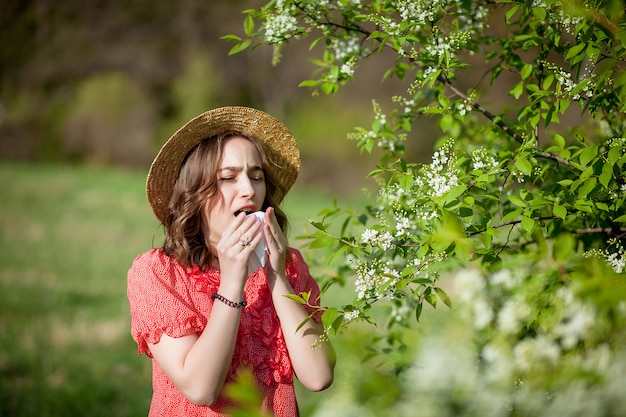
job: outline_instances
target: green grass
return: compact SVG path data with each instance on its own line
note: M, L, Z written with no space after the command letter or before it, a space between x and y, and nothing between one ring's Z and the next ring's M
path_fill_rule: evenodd
M126 294L126 273L135 256L161 243L161 234L145 198L144 189L145 173L101 168L20 164L3 162L0 166L0 322L0 416L147 416L151 393L150 359L136 356L136 346L129 333L129 315ZM297 185L286 201L285 208L291 219L291 237L306 233L307 217L314 217L321 208L329 206L331 199L323 193L306 189ZM322 394L307 394L300 389L303 415ZM292 239L292 245L303 247L305 243Z

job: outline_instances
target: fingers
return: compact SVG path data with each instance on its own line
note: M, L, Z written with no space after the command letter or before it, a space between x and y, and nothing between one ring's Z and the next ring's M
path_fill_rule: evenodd
M246 213L240 213L231 223L222 235L221 243L222 248L227 249L232 248L242 250L250 248L252 251L258 244L262 237L259 231L262 223L252 216L246 218Z
M281 250L285 248L287 244L287 240L285 236L276 219L274 208L270 207L265 211L265 224L264 231L266 240L268 244L274 247L278 250Z

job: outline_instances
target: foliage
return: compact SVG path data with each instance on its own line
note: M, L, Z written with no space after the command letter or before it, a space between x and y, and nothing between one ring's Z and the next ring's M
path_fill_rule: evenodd
M406 83L406 94L391 97L392 109L386 112L374 101L374 119L370 127L358 127L349 135L363 152L380 148L384 153L371 175L379 182L379 196L372 204L356 211L335 207L325 210L321 221L313 222L312 248L326 248L336 272L328 285L353 279L356 293L351 304L327 308L322 319L331 334L357 320L389 325L378 346L384 354L406 350L409 361L421 362L398 336L419 321L425 305L467 305L474 347L466 350L476 378L442 383L433 415L482 415L481 399L471 395L478 382L488 396L506 395L494 415L549 415L547 404L576 404L568 399L584 395L610 399L616 411L626 407L620 396L613 396L609 363L623 363L625 304L626 178L623 173L626 162L626 24L623 1L422 1L282 1L270 1L259 10L248 10L244 23L245 37L230 34L223 39L235 42L231 54L264 44L275 45L275 60L279 60L283 44L311 38L310 45L318 71L299 85L331 95L356 78L360 64L367 59L385 59L389 50L395 55L384 77L396 77ZM403 153L406 140L417 140L413 132L421 120L435 118L442 133L430 164L409 162ZM395 364L399 379L420 378L420 370L403 359ZM503 366L489 366L494 357L510 368L498 384L487 384ZM381 318L372 313L372 306L390 305L390 313ZM416 396L407 396L398 408L415 406ZM464 277L473 276L474 293L463 287ZM448 292L441 283L441 276L452 276ZM610 408L600 408L595 415L613 415ZM583 412L571 409L569 416ZM373 405L370 412L382 412Z

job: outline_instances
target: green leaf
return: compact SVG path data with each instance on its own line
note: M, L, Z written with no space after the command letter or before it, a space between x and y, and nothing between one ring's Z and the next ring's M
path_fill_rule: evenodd
M571 258L572 254L575 250L576 242L574 238L568 233L563 233L556 238L552 247L552 254L553 258L557 261L566 261Z
M509 212L503 216L502 221L504 223L506 223L515 219L521 215L523 211L522 209L516 209Z
M425 293L424 296L425 300L433 307L436 308L437 304L437 298L435 294L428 289Z
M423 306L421 302L419 302L416 307L415 315L417 323L418 322L419 322L420 317L422 312Z
M313 249L316 249L330 247L335 241L334 239L329 237L324 237L326 238L318 238L310 242L308 246Z
M520 6L516 4L517 5L512 6L509 10L508 9L505 15L506 21L508 23L509 23L513 16L518 10Z
M297 302L301 304L306 304L307 302L303 297L295 294L286 294L285 297Z
M597 178L595 177L590 177L585 180L584 180L582 184L578 189L578 195L582 197L584 197L588 195L594 189L597 184Z
M326 231L326 227L324 223L322 222L310 221L310 224L317 229L322 231ZM323 234L322 236L324 236Z
M515 162L515 167L520 170L520 171L526 175L530 175L532 172L532 164L526 159L522 158L518 158Z
M513 96L515 99L519 99L522 94L524 90L524 84L525 83L521 82L517 84L509 91L509 94Z
M561 149L564 149L565 145L565 138L559 134L555 134L554 137L554 141L557 146Z
M567 209L563 206L559 205L555 203L555 204L553 207L553 214L558 217L564 220L567 215Z
M577 55L581 53L584 48L585 50L586 45L585 43L581 43L575 45L570 48L565 58L568 60Z
M609 211L609 207L606 203L600 202L596 202L595 204L598 209L601 210L608 212Z
M251 44L251 40L247 40L237 44L231 48L228 55L233 55L241 52L248 48Z
M550 74L544 78L544 79L542 83L542 89L544 90L548 90L551 86L554 80L554 75Z
M318 80L304 80L298 84L298 87L314 87L320 84L320 81Z
M470 257L473 242L471 238L464 238L462 239L458 239L455 244L454 252L457 257L463 262L468 262Z
M230 34L220 37L221 40L224 40L230 42L240 42L241 40L242 39L238 36L233 34Z
M613 166L609 163L605 163L603 166L601 175L599 176L599 180L602 185L607 189L611 180L613 177Z
M574 208L582 212L589 213L589 214L593 213L594 209L594 206L592 202L588 200L582 199L574 202Z
M543 7L534 7L532 10L533 14L537 19L537 20L541 22L545 21L545 20L547 16L547 10Z
M532 72L533 69L533 65L529 64L525 64L522 68L521 72L520 72L522 80L524 80L528 78Z
M334 307L331 307L322 313L322 318L321 316L322 323L325 329L329 329L332 328L335 323L335 322L338 317L338 309Z
M608 161L611 165L615 165L620 158L621 157L623 148L621 147L613 147L608 151L607 155L607 159Z
M338 85L334 82L325 82L321 85L321 89L325 94L330 95L336 93L338 89Z
M444 303L444 304L450 308L452 308L452 302L450 298L446 292L442 289L438 287L435 287L434 289L436 293L439 297Z
M579 157L579 161L581 165L585 166L591 161L598 155L598 146L592 146L585 148L581 153Z
M252 37L254 32L255 27L255 23L254 18L250 15L249 15L245 18L244 23L244 30L245 34L249 37Z
M522 228L528 235L532 235L537 224L535 220L525 215L523 215L521 220L521 224Z
M625 223L626 223L626 214L624 215L623 215L615 219L613 219L614 222Z
M450 108L450 101L446 95L442 93L437 95L437 99L442 109L447 110Z
M527 205L526 201L525 201L519 197L514 195L512 195L508 197L509 201L515 205L519 207L527 207Z

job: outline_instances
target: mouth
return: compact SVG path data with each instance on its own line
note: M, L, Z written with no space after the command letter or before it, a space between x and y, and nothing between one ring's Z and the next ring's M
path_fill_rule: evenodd
M235 218L237 216L241 213L246 213L246 215L253 213L255 211L251 208L246 208L248 207L237 210L234 213Z

